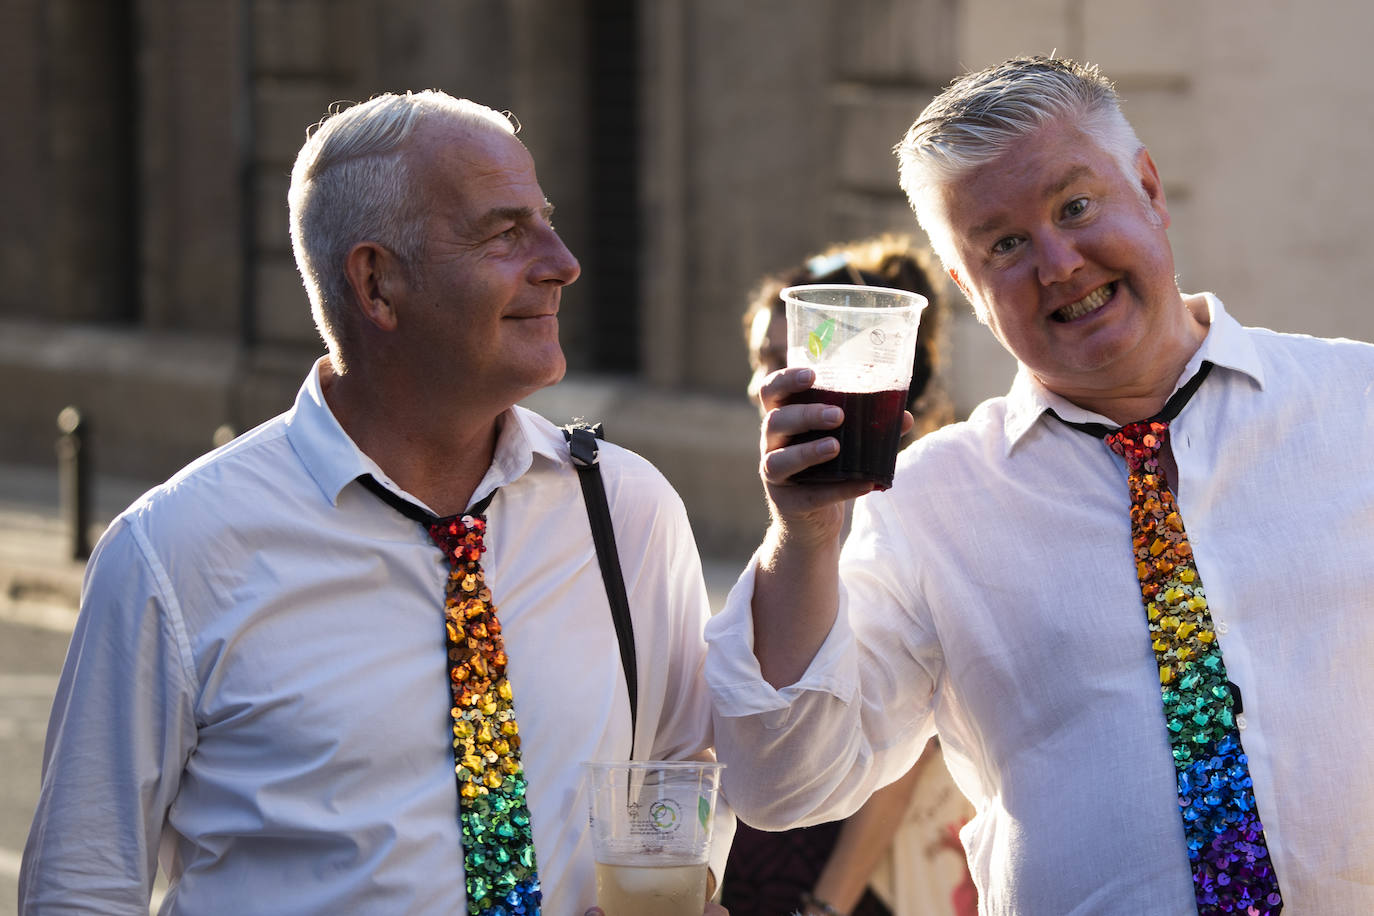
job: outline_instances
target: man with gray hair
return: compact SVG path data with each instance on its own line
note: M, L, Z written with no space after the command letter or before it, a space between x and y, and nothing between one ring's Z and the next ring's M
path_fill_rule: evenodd
M41 794L21 871L20 912L147 913L159 861L169 880L163 914L579 914L596 902L581 760L710 758L712 739L702 628L710 613L696 549L681 500L646 460L604 443L598 461L624 578L627 614L613 613L584 497L562 430L516 403L565 374L557 327L561 293L580 268L557 234L531 158L508 118L479 104L430 91L382 96L331 115L309 134L295 165L289 197L294 251L328 355L311 368L292 409L192 464L117 517L94 551L47 738ZM734 819L722 805L711 864L721 874Z
M1362 774L1374 748L1374 506L1374 345L1243 328L1211 293L1183 295L1176 284L1164 188L1153 160L1123 116L1113 85L1090 64L1021 57L957 80L930 104L897 147L902 185L948 272L1019 367L1009 392L904 451L892 489L793 483L793 475L836 454L835 438L788 445L792 435L839 426L839 408L788 401L814 382L809 370L784 368L766 381L761 473L773 520L762 547L707 632L717 743L732 804L746 822L772 829L842 817L910 766L932 732L939 734L949 768L978 811L961 833L985 914L1069 914L1374 913L1374 783ZM843 500L860 497L851 534L840 549Z

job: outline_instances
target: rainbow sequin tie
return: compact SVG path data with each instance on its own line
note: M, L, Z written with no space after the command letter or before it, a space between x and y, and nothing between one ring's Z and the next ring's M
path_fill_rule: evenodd
M468 916L533 916L540 913L541 896L518 732L500 622L480 564L486 523L484 512L494 493L460 516L436 517L387 490L366 474L357 480L395 509L423 525L449 566L445 604L445 621L451 695L452 742L459 797L458 815L462 836Z
M450 566L445 609L451 692L455 770L459 786L459 817L462 830L469 916L510 916L539 913L541 897L530 818L525 796L526 783L520 757L520 743L500 623L480 565L486 521L483 514L467 514L458 518L442 519L427 527L431 538L444 552Z
M1158 457L1168 441L1168 426L1212 367L1204 362L1201 371L1172 397L1158 416L1113 430L1096 424L1067 424L1099 436L1127 462L1134 556L1153 649L1158 664L1164 715L1175 765L1178 800L1199 916L1223 914L1277 916L1284 905L1270 858L1236 719L1239 691L1228 678L1203 587L1178 507Z

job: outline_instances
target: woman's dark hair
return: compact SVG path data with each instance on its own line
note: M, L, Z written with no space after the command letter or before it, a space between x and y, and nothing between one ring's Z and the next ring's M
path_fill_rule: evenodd
M926 249L916 246L908 236L890 234L834 246L806 261L801 267L765 278L756 288L744 316L746 339L758 311L784 308L779 291L788 286L816 283L868 285L906 290L924 296L930 303L921 316L907 406L917 421L915 435L920 435L953 420L952 403L937 379L946 350L944 338L948 307L934 280L941 274L932 267L933 259Z

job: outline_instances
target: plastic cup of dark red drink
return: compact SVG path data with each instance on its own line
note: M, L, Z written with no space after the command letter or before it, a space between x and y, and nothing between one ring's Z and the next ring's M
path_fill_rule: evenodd
M813 284L784 288L780 295L786 305L788 333L788 367L808 367L816 373L813 387L789 398L789 403L827 403L843 408L845 420L838 429L809 431L789 439L789 446L830 436L839 440L840 450L834 458L794 474L793 482L822 484L867 480L883 491L891 486L901 435L902 420L911 379L920 314L929 302L925 297L903 290L869 286Z

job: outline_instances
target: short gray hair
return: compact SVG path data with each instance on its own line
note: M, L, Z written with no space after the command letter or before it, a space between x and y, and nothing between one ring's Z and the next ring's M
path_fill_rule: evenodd
M514 135L518 127L508 114L435 90L401 94L386 93L350 107L332 106L329 114L310 129L294 164L289 194L290 232L295 259L310 300L314 320L338 370L344 370L347 331L343 320L350 296L344 263L349 250L361 241L373 241L393 251L406 271L411 271L424 254L424 207L405 156L405 142L425 120L446 118L476 129L500 130Z
M899 161L900 184L936 252L947 267L958 267L948 227L929 198L933 192L1003 155L1018 142L1048 124L1061 121L1075 124L1099 143L1128 177L1134 174L1135 163L1142 144L1122 112L1115 87L1093 64L1040 56L1012 58L1000 64L956 79L927 106L894 149Z

